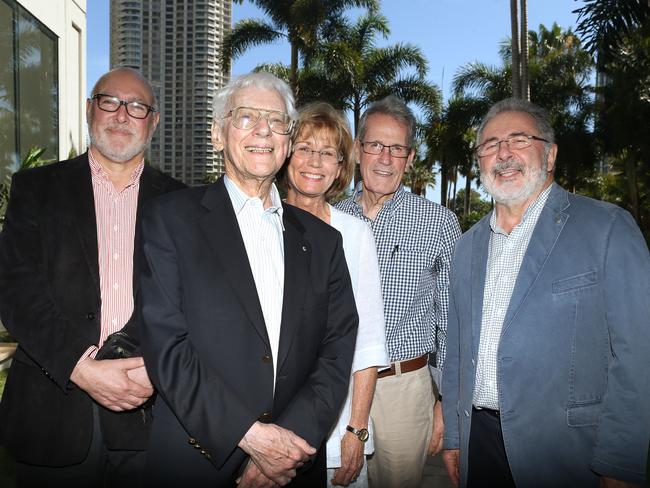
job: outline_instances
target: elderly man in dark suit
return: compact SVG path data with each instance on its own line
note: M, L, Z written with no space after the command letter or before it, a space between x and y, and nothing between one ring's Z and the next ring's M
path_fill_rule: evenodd
M340 233L310 214L282 202L272 181L289 153L291 129L296 116L292 93L284 82L267 73L256 73L237 78L216 95L212 136L215 147L224 152L225 176L210 186L178 192L147 206L143 220L143 247L147 265L142 274L143 352L149 373L159 392L154 408L154 420L147 476L153 486L234 486L238 479L239 486L326 486L324 442L336 419L347 392L358 319Z
M123 349L137 345L138 323L132 317L138 284L134 254L139 238L135 225L142 202L183 185L144 164L144 153L159 120L151 85L136 71L124 68L111 71L99 79L86 106L91 145L88 152L77 158L14 174L4 228L0 237L0 313L5 327L19 342L0 407L0 439L18 461L17 477L19 486L136 486L141 479L151 415L140 408L153 392L141 357L116 358L103 344L121 336Z

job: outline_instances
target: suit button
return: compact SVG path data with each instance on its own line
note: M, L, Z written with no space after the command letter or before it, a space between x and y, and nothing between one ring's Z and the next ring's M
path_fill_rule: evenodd
M94 312L89 312L86 316L87 319L91 321L95 319L96 315Z
M269 355L264 355L262 358L262 362L265 363L272 363L272 357Z
M259 418L259 420L263 423L271 423L272 419L272 414L269 412L264 412Z
M188 442L190 445L194 445L197 444L197 440L194 438L190 437L188 440Z

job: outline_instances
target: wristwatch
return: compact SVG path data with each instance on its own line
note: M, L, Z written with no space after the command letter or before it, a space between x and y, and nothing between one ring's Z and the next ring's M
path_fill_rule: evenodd
M364 443L369 439L369 434L368 430L364 428L360 429L356 429L349 425L347 425L346 428L347 431L352 433L357 436L360 441Z

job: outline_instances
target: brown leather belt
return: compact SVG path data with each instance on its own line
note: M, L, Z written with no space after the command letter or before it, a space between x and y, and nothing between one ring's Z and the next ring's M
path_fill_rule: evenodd
M415 358L399 362L400 368L401 373L406 373L414 371L424 367L428 364L428 354L423 354L425 355ZM391 376L396 375L396 363L391 363L390 368L379 372L378 377L379 379Z

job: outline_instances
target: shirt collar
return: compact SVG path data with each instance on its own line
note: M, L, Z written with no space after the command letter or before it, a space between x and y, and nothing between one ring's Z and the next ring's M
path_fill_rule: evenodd
M404 186L401 183L398 188L390 199L386 200L383 204L380 213L383 209L392 210L398 208L404 198L405 192ZM363 213L363 207L361 202L361 198L363 191L363 182L359 181L355 187L352 197L352 200L358 212Z
M261 202L260 197L250 197L244 192L226 175L224 175L224 183L232 203L236 215L238 215L249 202L257 201ZM264 211L266 212L277 213L281 219L283 216L283 210L282 203L279 192L274 184L272 184L270 190L270 195L271 206Z
M536 219L539 215L547 200L554 183L553 183L543 190L534 202L527 207L521 220L515 227L516 228L527 222L531 218ZM508 235L497 223L496 206L490 218L490 226L493 232L499 234Z
M107 171L95 157L91 148L88 148L88 158L91 171L91 175L105 181L110 183L110 178ZM125 189L130 187L139 181L140 178L144 169L144 158L136 167L132 173L129 182L125 188Z

